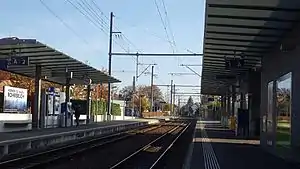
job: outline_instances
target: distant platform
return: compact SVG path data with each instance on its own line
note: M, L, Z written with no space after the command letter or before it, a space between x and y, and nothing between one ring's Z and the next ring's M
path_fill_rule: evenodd
M92 137L104 135L127 130L142 126L148 125L149 123L154 122L147 120L142 120L137 119L133 120L114 121L94 123L86 125L82 125L77 127L57 128L38 129L34 130L13 132L0 133L0 159L6 156L14 155L19 153L26 152L30 150L34 150L46 148L50 146L53 146L66 143L72 141L78 141Z

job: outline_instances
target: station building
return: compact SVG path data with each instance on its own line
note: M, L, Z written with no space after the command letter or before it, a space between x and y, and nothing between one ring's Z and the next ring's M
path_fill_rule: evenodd
M296 103L300 100L300 70L300 1L272 0L254 0L250 1L232 0L221 1L217 0L206 0L205 23L205 28L203 50L204 50L201 89L202 94L218 95L222 96L222 106L223 116L238 118L240 113L247 113L249 132L249 136L255 136L260 138L262 148L280 155L291 155L298 152L300 145L300 104Z

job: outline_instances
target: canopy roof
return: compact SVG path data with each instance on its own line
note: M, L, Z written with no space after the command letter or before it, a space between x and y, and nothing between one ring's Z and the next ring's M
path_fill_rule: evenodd
M28 76L33 78L35 75L35 71L36 65L41 65L42 69L42 77L46 77L45 79L56 82L61 84L65 84L65 77L64 77L66 70L73 72L73 78L71 81L72 84L84 84L83 77L87 77L91 79L93 83L115 83L121 81L104 73L94 68L75 59L40 42L34 39L21 39L13 37L14 38L6 38L0 39L0 59L6 59L11 56L16 57L22 57L29 56L29 66L18 66L12 65L8 66L7 71Z
M236 0L206 0L205 24L204 43L204 49L201 86L201 93L206 94L223 94L227 90L229 85L236 81L236 77L241 75L256 67L261 67L261 58L279 42L280 42L286 32L290 31L295 23L299 22L300 6L300 1L278 0L254 0L250 1ZM225 69L225 56L229 58L234 56L238 58L243 55L245 59L245 64L243 68L234 71ZM216 77L217 75L222 77Z

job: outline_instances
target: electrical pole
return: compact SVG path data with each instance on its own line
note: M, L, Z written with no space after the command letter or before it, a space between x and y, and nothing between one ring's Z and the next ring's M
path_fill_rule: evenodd
M152 66L151 75L151 99L150 110L152 113L153 109L153 82L154 70L154 66Z
M135 78L134 85L137 85L135 84L138 80L139 76L139 56L137 52L136 59L136 74ZM142 116L141 107L141 100L139 91L138 90L137 96L139 100L139 103L140 107L139 105L140 109L139 107L140 112L140 116ZM135 90L134 93L135 95ZM133 104L134 106L134 101ZM134 112L134 109L133 110Z
M180 103L180 96L178 96L178 114L176 115L180 115L181 114L180 111L181 110Z
M175 94L176 96L175 91L176 93L175 87L175 83L173 86L173 96L174 98L172 99L174 103L173 102L173 106L174 104L172 112L175 113L174 110L175 110Z
M109 54L108 52L109 57L108 62L108 72L110 77L111 75L112 69L111 71L112 63L112 57L113 53L112 55L113 34L116 33L122 33L120 32L113 32L113 18L114 16L112 11L110 14L110 22L109 43ZM109 121L110 120L111 110L111 84L112 83L108 82L108 96L107 101L108 99L107 104L107 112L106 116L107 115L106 119Z
M173 114L172 111L173 107L172 109L173 105L173 99L172 101L173 97L173 80L171 80L171 86L170 84L171 88L170 102L170 110L171 116Z
M136 79L135 78L137 77L133 76L133 87L132 100L132 111L131 115L133 119L135 106L134 100L135 102L135 84L136 86L135 82L136 84Z
M109 61L108 59L109 64L108 66L109 76L111 76L112 55L112 39L113 29L112 31L113 27L113 12L111 12L110 15L110 25L109 42ZM108 82L108 96L107 100L108 98L107 107L107 120L109 121L111 113L111 84L112 83Z
M139 69L139 56L137 52L136 59L136 81L138 81L138 77L139 73L138 74L139 70L138 67Z

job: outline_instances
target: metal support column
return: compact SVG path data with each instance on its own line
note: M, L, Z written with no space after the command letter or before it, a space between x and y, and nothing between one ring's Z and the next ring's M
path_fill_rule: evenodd
M86 100L87 98L86 113L86 124L89 124L90 123L91 111L91 84L88 84L87 87L87 96Z
M173 104L174 106L172 107L173 111L172 109L173 114L175 114L175 110L174 112L175 108L175 96L176 96L175 83L173 86L173 99L172 99L174 103Z
M70 101L70 82L72 78L73 72L69 72L67 68L66 68L65 72L66 82L66 90L65 92L66 96L65 98L66 108L64 116L64 125L65 123L64 127L67 127L68 125L67 126L68 122L68 118L67 105Z
M112 59L112 43L113 45L112 41L113 27L113 18L114 16L112 12L111 11L110 18L110 25L109 42L109 50L108 67L108 71L110 77L111 75ZM108 99L107 104L107 112L106 116L107 114L106 120L108 121L110 120L111 110L111 84L112 83L108 82L108 96L107 101Z
M170 84L171 89L170 96L170 112L172 116L173 114L172 110L173 104L173 80L171 80L171 86Z
M231 110L230 105L231 107L230 100L230 96L228 93L226 96L226 111L229 116L230 114L230 108Z
M232 85L232 95L231 93L232 97L231 110L231 116L235 116L235 108L236 94L235 86Z
M150 110L152 113L153 109L153 82L154 70L154 66L152 66L151 69L151 97Z
M133 89L132 100L131 98L132 102L132 111L131 116L134 117L135 102L135 94L136 88L135 90L136 86L135 87L136 83L136 78L137 77L133 76Z
M240 108L243 109L245 108L245 100L246 100L244 92L240 92Z
M180 112L181 109L180 104L180 96L178 96L178 111L177 115L178 115L182 114Z
M136 75L135 78L136 76L136 81L138 81L139 69L139 56L137 52L136 59L136 70L135 71Z
M39 115L41 115L41 73L42 69L40 65L36 65L35 74L35 86L34 103L34 110L32 120L32 129L37 129L43 126L41 123L41 118L43 118Z

